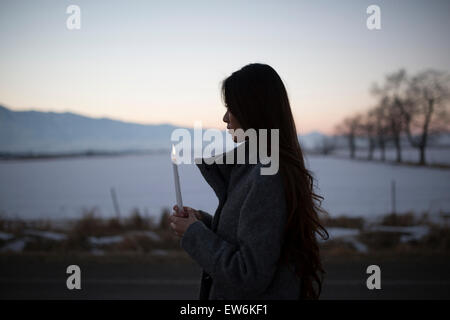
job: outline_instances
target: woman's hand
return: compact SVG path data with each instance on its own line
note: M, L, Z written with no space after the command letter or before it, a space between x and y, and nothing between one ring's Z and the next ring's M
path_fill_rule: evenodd
M171 220L170 226L176 236L181 237L183 236L185 232L191 224L199 220L201 216L200 212L189 207L183 207L183 212L178 211L178 206L173 206L174 212L170 217L170 222Z
M198 220L200 220L202 219L202 215L199 211L192 208L191 207L183 206L183 212L179 212L179 209L177 205L174 205L173 208L174 212L173 213L174 216L181 217L187 217L189 212L191 212L195 215Z

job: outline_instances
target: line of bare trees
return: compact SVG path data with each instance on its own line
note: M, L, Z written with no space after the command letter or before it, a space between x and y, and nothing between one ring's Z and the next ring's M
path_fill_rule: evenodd
M412 147L417 149L419 153L419 164L426 165L426 150L431 139L444 132L450 132L449 100L450 96L450 77L448 73L431 69L423 71L411 76L403 69L387 74L381 86L375 83L371 89L371 94L376 98L377 104L364 113L359 113L346 118L335 127L336 134L347 138L351 158L355 158L356 144L356 138L365 138L368 148L367 159L372 160L375 148L379 148L381 155L381 160L385 160L386 147L389 142L396 148L396 162L402 162L402 149L401 138L405 136Z

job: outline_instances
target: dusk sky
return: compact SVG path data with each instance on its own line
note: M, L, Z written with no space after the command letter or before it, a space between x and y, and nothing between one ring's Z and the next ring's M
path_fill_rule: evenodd
M248 63L259 62L270 64L279 73L287 88L299 134L317 130L329 133L337 122L349 114L373 106L374 100L368 91L372 83L382 81L385 74L403 67L412 73L428 68L450 71L450 22L448 18L450 1L376 1L167 1L29 0L0 1L0 104L15 110L69 111L95 117L104 117L141 123L170 123L192 128L194 121L202 121L204 126L225 129L222 119L224 111L220 96L220 83L227 76ZM366 26L366 7L376 3L381 9L381 30L368 30ZM81 8L81 30L68 30L66 8L73 3Z

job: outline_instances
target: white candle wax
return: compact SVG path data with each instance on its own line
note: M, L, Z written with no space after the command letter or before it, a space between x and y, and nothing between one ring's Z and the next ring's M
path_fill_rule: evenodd
M178 208L182 211L183 211L183 206L181 192L179 175L178 170L178 164L177 164L175 148L172 144L172 164L173 168L174 180L176 196L176 200Z

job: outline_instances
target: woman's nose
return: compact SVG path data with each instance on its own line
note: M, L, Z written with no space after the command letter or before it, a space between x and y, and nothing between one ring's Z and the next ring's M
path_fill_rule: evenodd
M223 121L226 123L230 122L229 121L228 116L228 111L224 114L223 119Z

